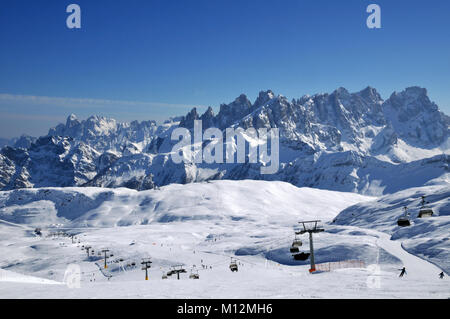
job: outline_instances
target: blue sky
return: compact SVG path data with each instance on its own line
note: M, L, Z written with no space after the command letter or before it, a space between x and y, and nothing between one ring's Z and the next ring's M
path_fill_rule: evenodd
M268 89L291 98L322 92L330 92L341 86L356 92L369 85L377 88L384 98L409 86L418 85L427 88L429 95L446 113L450 113L450 28L449 23L450 1L384 0L285 0L281 1L247 0L162 0L158 1L142 0L69 0L1 0L0 5L0 137L10 137L22 134L41 135L73 112L83 119L93 114L109 116L122 121L154 119L159 121L170 116L183 115L194 105L202 110L210 104L216 111L221 103L229 102L243 92L253 101L259 91ZM80 4L82 12L82 27L79 31L66 28L66 7L72 3ZM382 29L366 28L366 8L371 2L381 6Z

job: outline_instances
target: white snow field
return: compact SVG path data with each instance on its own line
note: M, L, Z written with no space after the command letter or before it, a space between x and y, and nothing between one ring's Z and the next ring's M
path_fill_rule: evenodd
M356 194L296 187L284 182L222 180L182 185L172 184L159 189L139 192L127 189L80 188L51 188L14 190L0 193L0 298L446 298L450 297L450 282L447 277L439 279L440 268L403 250L400 240L390 240L390 235L377 229L366 229L364 225L339 225L331 222L342 210L357 203L371 203L377 199ZM322 219L325 232L313 235L317 263L361 259L366 267L341 269L328 272L309 273L309 261L294 261L289 251L299 220ZM78 265L81 271L80 288L71 288L63 283L68 265ZM188 273L181 273L179 281L175 275L162 279L172 265L182 264ZM152 262L148 281L144 280L145 273L141 268L141 260L149 256ZM107 269L103 268L104 258L98 254L105 248L110 250ZM239 267L239 272L230 272L230 257L235 257ZM59 231L77 235L74 244L69 236L48 236ZM300 235L304 245L299 250L308 252L309 247L308 235ZM398 278L399 270L404 264L407 268L407 276ZM191 269L198 270L199 280L189 279ZM88 259L84 246L91 246L94 251ZM34 233L35 227L42 228L42 237Z
M335 219L335 224L364 227L378 230L391 235L391 239L401 242L404 249L439 266L448 274L450 273L450 187L448 183L409 189L381 197L375 201L363 202L350 207L341 212ZM418 214L421 207L421 196L426 196L426 207L431 208L434 214L431 218L418 218ZM408 213L410 214L411 226L407 227L398 227L396 221L403 213L404 206L408 207Z

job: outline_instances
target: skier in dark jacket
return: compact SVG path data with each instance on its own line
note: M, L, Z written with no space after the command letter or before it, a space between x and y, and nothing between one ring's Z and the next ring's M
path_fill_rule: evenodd
M406 269L404 266L402 269L398 269L402 271L401 272L399 276L399 277L403 277L404 275L405 273L406 275Z
M444 278L444 272L442 272L439 274L439 278L442 279Z

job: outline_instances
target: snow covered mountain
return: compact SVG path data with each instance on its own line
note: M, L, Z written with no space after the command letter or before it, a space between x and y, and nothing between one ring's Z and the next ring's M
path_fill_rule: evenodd
M34 143L37 139L37 138L27 135L22 135L22 136L10 139L0 138L0 149L6 146L12 146L18 148L26 148L30 147L32 143Z
M438 107L429 99L425 89L416 87L407 88L401 93L394 92L385 102L374 88L369 87L359 92L350 93L342 87L329 94L308 95L289 101L282 95L275 95L271 90L260 92L254 104L243 94L229 104L222 104L216 116L211 107L203 114L199 114L195 108L185 116L169 120L159 126L153 121L120 123L108 118L93 116L85 120L78 120L75 115L70 115L65 123L49 130L49 134L23 147L5 146L0 153L0 190L6 190L19 188L76 186L125 187L140 190L148 189L173 183L186 183L217 179L261 179L286 181L295 185L376 195L395 192L403 189L441 182L448 176L449 152L450 148L449 135L450 117L439 111ZM171 150L175 142L170 140L170 134L177 127L193 128L193 122L198 119L202 119L203 129L217 127L223 130L228 127L257 128L280 128L280 170L274 175L260 175L260 164L199 164L189 163L175 164L171 159Z

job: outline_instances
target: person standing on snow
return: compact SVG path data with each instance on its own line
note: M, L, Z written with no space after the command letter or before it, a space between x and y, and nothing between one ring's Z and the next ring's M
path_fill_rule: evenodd
M404 275L405 273L406 275L406 269L404 266L402 269L398 269L402 271L401 272L399 276L399 277L403 277Z
M439 278L442 279L444 278L444 272L442 272L439 274Z

